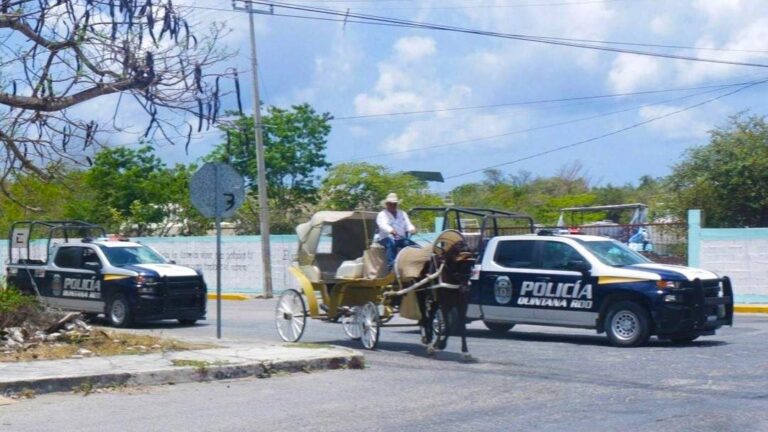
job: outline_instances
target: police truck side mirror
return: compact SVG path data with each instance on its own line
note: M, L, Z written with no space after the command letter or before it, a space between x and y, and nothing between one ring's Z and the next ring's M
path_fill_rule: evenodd
M591 269L591 265L587 261L583 260L572 260L567 263L568 270L577 271L585 274L589 273Z

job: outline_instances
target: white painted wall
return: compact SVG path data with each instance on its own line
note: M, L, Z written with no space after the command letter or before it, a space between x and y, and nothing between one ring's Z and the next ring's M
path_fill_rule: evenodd
M734 291L738 296L751 295L768 296L768 239L758 238L754 239L700 239L700 258L699 267L716 272L720 275L729 276L732 280Z

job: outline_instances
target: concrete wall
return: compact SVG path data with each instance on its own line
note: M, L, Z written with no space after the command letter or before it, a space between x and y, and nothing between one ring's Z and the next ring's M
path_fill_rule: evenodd
M731 278L733 283L734 291L737 302L744 303L768 303L768 228L701 228L701 210L689 210L688 217L689 229L688 254L690 266L703 268Z
M233 292L255 294L263 292L263 279L260 236L222 236L222 261L221 284L223 292ZM130 239L153 247L166 257L173 260L178 264L202 270L210 292L216 290L216 236L200 237L139 237ZM273 235L270 242L273 284L276 293L285 289L298 287L296 281L287 269L291 265L298 248L298 241L296 235ZM0 262L8 263L8 241L0 241ZM38 242L33 249L33 257L38 258L45 256L45 242Z

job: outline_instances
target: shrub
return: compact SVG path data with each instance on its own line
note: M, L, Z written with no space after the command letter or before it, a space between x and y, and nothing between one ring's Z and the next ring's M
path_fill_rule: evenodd
M0 328L9 327L20 326L30 317L37 317L40 312L37 301L34 297L23 294L13 287L5 289L0 289Z

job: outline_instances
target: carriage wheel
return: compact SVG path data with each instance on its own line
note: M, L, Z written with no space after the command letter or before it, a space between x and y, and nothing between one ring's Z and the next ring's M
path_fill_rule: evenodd
M376 347L379 337L379 332L381 325L381 320L379 315L378 308L373 302L368 302L360 309L359 319L361 323L361 327L362 333L361 337L363 346L367 349L372 350Z
M281 338L287 342L297 342L303 334L306 324L307 310L303 299L300 293L292 288L283 292L280 296L278 300L275 312L275 319L277 330Z
M348 337L353 340L357 340L361 339L363 331L362 320L361 322L360 315L361 310L360 306L353 306L348 314L345 314L342 319L342 324L344 331Z

